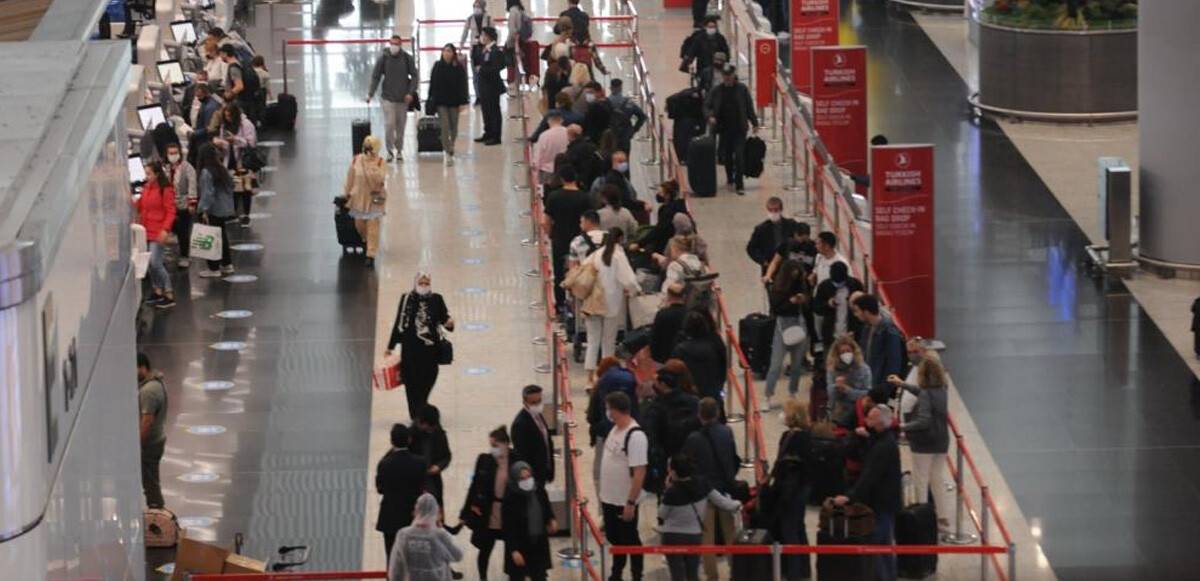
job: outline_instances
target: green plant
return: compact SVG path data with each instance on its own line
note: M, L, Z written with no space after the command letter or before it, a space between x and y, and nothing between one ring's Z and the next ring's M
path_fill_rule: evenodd
M984 17L999 24L1022 28L1047 28L1070 29L1106 28L1128 28L1136 25L1138 10L1137 0L996 0L984 9Z

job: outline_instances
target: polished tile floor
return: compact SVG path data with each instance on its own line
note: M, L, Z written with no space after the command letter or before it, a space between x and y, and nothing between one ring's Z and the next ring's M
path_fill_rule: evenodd
M329 1L259 6L249 37L268 58L278 92L285 60L290 88L302 105L296 133L262 138L280 140L263 188L276 193L255 200L261 217L237 239L264 245L235 255L239 273L257 275L256 282L234 283L176 276L181 305L153 320L142 347L168 374L174 408L164 478L168 502L200 536L228 543L235 531L247 533L247 554L265 555L277 545L307 542L314 546L312 570L382 568L382 542L371 530L378 500L369 483L391 423L408 418L402 393L370 393L369 370L384 345L399 294L409 289L414 271L430 270L458 325L455 365L444 368L431 401L441 407L456 458L445 475L448 512L457 512L475 455L486 449L486 432L517 412L521 385L549 380L534 369L547 355L530 340L544 335L541 314L528 308L541 295L537 280L524 274L536 265L536 253L519 242L529 236L528 193L518 190L520 149L514 144L488 148L466 145L480 127L476 112L464 112L459 165L446 169L438 156L415 156L410 128L409 159L391 169L382 249L376 270L367 270L356 257L341 257L330 221L330 199L339 189L350 154L350 120L369 115L378 129L382 116L362 103L375 48L344 46L279 50L281 38L367 38L412 32L414 18L460 18L464 5ZM960 392L1024 513L1036 527L1050 565L1064 579L1186 579L1195 562L1186 545L1197 524L1174 515L1197 501L1195 395L1182 362L1124 288L1099 286L1078 271L1084 236L1016 149L994 125L967 121L963 82L909 16L876 5L845 2L844 41L871 47L872 129L899 141L933 142L939 146L938 258L940 334ZM779 175L751 184L746 199L725 195L696 203L697 218L714 254L735 317L764 308L742 249L766 197L779 192ZM688 12L641 5L643 36L659 99L684 85L673 55L688 24ZM458 39L459 26L421 30L428 47ZM658 169L636 164L635 183L647 198ZM209 346L218 341L244 341L241 352L218 352ZM535 14L556 14L565 2L533 2ZM252 310L248 319L217 319L218 311ZM590 13L611 13L611 2L584 2ZM609 57L610 68L628 79L628 64ZM574 578L580 572L559 567L555 578Z

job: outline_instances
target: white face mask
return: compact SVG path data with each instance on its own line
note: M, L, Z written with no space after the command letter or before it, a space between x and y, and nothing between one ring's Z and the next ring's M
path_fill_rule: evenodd
M431 292L431 285L417 285L416 290L417 294L421 296L428 296Z
M854 356L853 352L844 352L839 354L839 358L843 363L847 365L851 364L854 360Z
M504 448L499 446L493 446L491 449L491 455L495 458L501 458L504 454Z
M717 34L717 30L714 26L710 28L706 28L705 31L707 35L712 36L716 35Z
M779 222L782 216L780 212L768 212L767 217L772 222Z
M593 103L596 99L596 95L593 93L585 93L584 96L586 102L589 103Z
M168 157L168 161L172 164L177 164L180 160L180 155L178 154L168 154L167 159Z
M483 14L483 10L480 8L474 8L473 10L473 14L477 16Z
M605 414L606 419L610 422L615 424L615 420L613 416L611 411L606 411Z
M395 55L399 54L401 50L401 46L397 45L389 45L388 49L391 54Z
M543 403L534 404L526 406L526 408L530 413L535 415L539 415L543 413L545 404Z
M536 485L535 480L531 477L520 480L518 484L519 489L526 492L531 492L535 489Z

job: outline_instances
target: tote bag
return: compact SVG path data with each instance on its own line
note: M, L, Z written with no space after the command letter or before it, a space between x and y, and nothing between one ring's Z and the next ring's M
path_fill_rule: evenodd
M193 258L217 261L222 258L222 232L219 227L198 223L193 225L189 244L190 248L190 253Z

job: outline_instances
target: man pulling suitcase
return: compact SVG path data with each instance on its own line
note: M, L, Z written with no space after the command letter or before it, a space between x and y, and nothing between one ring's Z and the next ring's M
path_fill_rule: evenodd
M727 182L740 196L745 194L744 181L745 147L748 131L751 126L756 134L760 125L754 107L754 102L746 85L738 80L736 70L732 64L728 64L722 72L723 80L721 84L711 90L707 98L705 110L709 126L715 130L719 138L720 159L724 159Z

